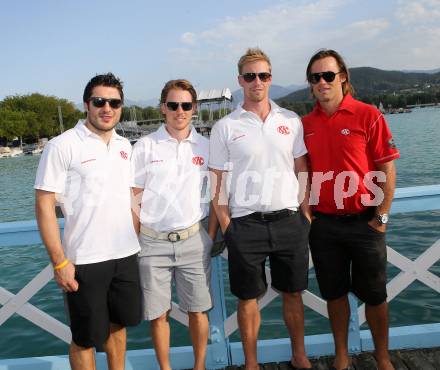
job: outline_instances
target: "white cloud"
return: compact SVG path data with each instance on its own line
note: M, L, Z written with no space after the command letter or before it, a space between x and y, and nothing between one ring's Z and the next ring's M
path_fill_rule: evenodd
M383 33L389 26L389 21L385 19L375 19L369 20L360 21L353 23L347 27L344 31L345 34L349 34L354 35L357 40L365 40L372 39Z
M422 0L412 14L408 13L412 3L406 0L399 0L398 9L390 7L388 14L379 7L369 6L359 11L358 2L351 0L300 0L296 1L283 1L265 9L247 13L245 15L220 19L209 28L185 33L181 37L184 42L181 48L169 50L171 58L175 62L176 70L180 69L192 79L198 81L203 81L203 88L220 87L237 88L236 77L236 64L238 59L248 47L260 46L271 58L274 75L274 83L282 85L305 82L305 68L311 55L320 48L333 48L342 54L350 67L361 66L369 66L386 69L423 69L438 68L440 64L440 54L437 47L440 36L440 28L436 24L426 23L423 17L432 19L440 15L440 0ZM413 16L413 24L409 27L403 24L402 19Z
M196 42L196 36L194 33L190 32L186 32L181 35L181 41L185 44L190 45L194 45Z
M422 22L424 23L436 21L440 20L440 0L420 0L416 2L409 0L399 0L399 6L396 12L396 17L404 24L410 24Z

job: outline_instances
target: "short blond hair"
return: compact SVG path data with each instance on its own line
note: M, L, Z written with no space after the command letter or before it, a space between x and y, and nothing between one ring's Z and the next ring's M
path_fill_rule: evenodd
M248 48L245 54L239 59L238 64L238 71L240 75L242 74L242 70L244 65L248 63L250 63L258 61L264 61L268 63L269 69L270 74L271 72L271 63L269 58L262 50L257 47L253 48Z

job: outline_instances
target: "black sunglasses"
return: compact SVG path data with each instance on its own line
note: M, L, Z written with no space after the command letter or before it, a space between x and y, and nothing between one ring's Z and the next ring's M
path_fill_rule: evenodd
M261 82L267 82L271 77L272 76L271 73L267 72L262 72L258 73L245 73L239 76L243 77L244 80L249 83L255 80L257 75Z
M167 102L165 103L167 107L167 108L173 111L177 111L177 110L180 105L183 111L188 111L192 110L193 106L193 103L191 102Z
M112 98L108 99L101 97L91 97L88 102L92 102L93 106L97 108L101 108L104 107L107 102L108 102L111 108L116 109L120 108L121 107L123 103L121 99Z
M341 73L343 72L337 72L337 73L330 71L325 71L327 72L314 73L310 74L309 78L309 82L313 84L318 84L321 78L321 77L327 82L331 82L335 80L336 75Z

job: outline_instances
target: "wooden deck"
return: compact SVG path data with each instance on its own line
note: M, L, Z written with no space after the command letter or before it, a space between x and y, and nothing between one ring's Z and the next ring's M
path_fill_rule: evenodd
M440 347L430 349L412 350L397 350L391 351L391 357L395 370L440 370ZM352 370L377 370L376 361L371 353L363 353L352 357ZM316 370L328 370L331 365L334 357L328 356L314 359L312 359L313 369ZM265 370L289 370L288 363L284 362L279 363L270 363L262 364L260 369ZM230 366L224 370L241 370L245 367L239 366Z

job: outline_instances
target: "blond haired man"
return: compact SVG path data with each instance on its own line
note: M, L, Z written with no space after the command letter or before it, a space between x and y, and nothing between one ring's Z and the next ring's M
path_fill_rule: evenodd
M246 369L258 369L257 340L260 323L260 316L257 298L263 296L267 289L265 262L268 257L271 267L271 286L282 294L284 319L291 337L292 349L291 368L311 368L304 346L304 311L301 293L307 287L308 275L308 234L310 226L310 211L307 202L299 200L300 187L297 175L301 172L307 172L306 153L301 122L295 113L281 108L269 99L269 90L272 80L270 60L266 54L257 48L247 50L238 63L238 81L244 92L244 100L236 110L215 124L211 133L209 166L216 184L213 203L228 250L229 273L231 292L238 297L238 322L244 350ZM309 189L305 189L306 199Z

